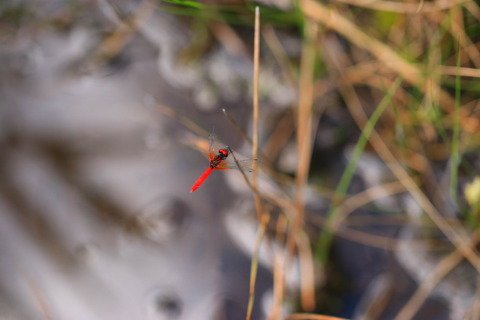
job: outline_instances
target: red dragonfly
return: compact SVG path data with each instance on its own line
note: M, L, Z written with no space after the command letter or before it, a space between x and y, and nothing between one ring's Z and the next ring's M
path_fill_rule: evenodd
M240 169L235 162L226 160L230 153L231 153L231 149L227 146L223 148L219 148L215 155L216 146L215 148L216 136L213 132L209 136L209 153L208 157L210 162L207 168L194 183L190 191L190 193L194 192L207 178L213 170L236 169ZM237 161L241 169L245 171L252 171L252 166L256 159L250 159L246 160L241 160Z

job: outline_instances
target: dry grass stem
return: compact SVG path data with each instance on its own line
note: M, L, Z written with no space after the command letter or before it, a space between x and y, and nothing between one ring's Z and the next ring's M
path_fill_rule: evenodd
M250 320L253 310L255 295L255 287L258 268L258 258L261 245L265 234L266 226L268 223L270 217L268 213L264 213L266 214L262 214L262 221L260 221L260 225L255 240L254 251L252 255L252 260L250 272L249 294L249 298L247 306L247 311L246 320Z
M377 235L370 233L365 232L350 228L340 227L335 230L335 234L343 238L376 248L392 251L396 251L400 240L394 238L383 236Z
M315 307L315 285L316 283L315 278L314 261L312 253L313 251L311 247L310 241L308 237L304 232L300 231L298 235L298 240L297 244L301 278L300 276L301 286L301 301L302 307L306 310L313 310Z
M462 77L465 77L480 78L480 69L476 69L464 67L446 66L439 66L439 67L441 74L446 75L456 76L458 75ZM480 54L478 54L479 56L480 58Z
M396 181L372 187L365 190L355 195L350 196L339 205L333 215L333 218L329 227L332 232L335 232L338 227L340 226L350 213L359 208L373 201L378 200L382 198L394 195L406 191L404 186L400 181Z
M285 275L285 269L284 265L285 261L284 256L279 252L274 252L275 263L273 270L273 297L272 308L267 318L269 320L275 320L283 318L281 314L284 291L284 287L285 283L284 281Z
M400 239L384 236L377 235L369 233L348 227L342 225L334 230L336 235L343 238L373 247L380 248L385 250L394 251L398 250L398 246ZM316 216L316 217L310 219L310 222L318 226L324 226L326 221L324 218ZM410 241L415 245L416 243L421 244L425 243L426 240L419 239L416 241Z
M419 1L419 3L409 3L401 2L387 1L355 0L337 0L335 1L346 3L352 5L363 7L371 9L383 11L388 11L409 14L436 12L452 8L458 5L464 4L469 2L469 0L461 0L439 1L435 1L429 2Z
M284 244L285 241L288 228L288 220L286 216L282 214L277 218L277 222L275 228L275 241L280 245Z
M252 150L252 154L254 159L258 159L259 149L259 77L259 66L260 44L260 12L259 7L256 7L255 14L255 24L254 47L253 93L253 129ZM263 210L262 207L261 199L256 193L254 197L257 214L259 221L262 221ZM254 162L253 166L252 181L253 186L258 189L257 185L258 173L258 163Z
M297 116L297 140L298 160L295 185L296 186L295 197L295 216L293 217L292 226L287 238L284 268L289 268L291 260L295 253L295 249L298 242L298 236L303 226L304 220L304 209L305 195L311 156L313 119L312 118L313 92L313 73L315 61L315 51L318 28L316 24L306 22L305 28L305 35L306 39L302 51L299 85L299 96ZM302 297L308 297L301 300L303 310L313 310L315 298L306 296L315 294L307 288L301 287ZM301 277L313 278L313 275L308 275L301 273ZM302 286L306 281L301 281ZM277 309L281 306L276 305Z
M288 320L348 320L348 319L330 316L324 315L305 313L294 313L296 314L291 314L285 319Z
M259 95L258 91L259 71L260 34L260 12L259 7L256 7L255 12L255 23L254 46L254 55L253 92L253 131L252 152L254 160L258 158L258 154L259 114ZM246 320L250 320L253 309L254 302L256 277L258 269L258 257L260 248L269 218L269 214L263 211L263 204L258 192L254 192L254 198L257 215L260 225L255 244L255 251L252 257L252 262L250 274L250 285L249 300L247 310ZM256 190L258 190L258 165L255 161L253 165L252 182L252 187ZM245 180L246 177L242 170ZM234 160L238 163L236 159Z

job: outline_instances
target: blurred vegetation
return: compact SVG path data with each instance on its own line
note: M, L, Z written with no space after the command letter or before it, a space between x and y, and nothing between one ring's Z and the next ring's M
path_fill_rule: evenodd
M312 162L309 181L322 184L315 186L334 190L323 228L318 237L314 235L311 239L316 258L327 264L332 237L336 231L348 218L338 216L341 207L354 195L350 184L356 172L358 160L364 152L376 155L393 173L394 178L411 194L425 213L425 227L436 227L454 244L453 251L470 240L457 238L458 233L465 233L474 238L479 226L476 216L475 183L469 185L469 200L465 201L465 184L472 181L479 175L480 119L478 69L480 62L478 22L480 9L473 1L461 1L442 6L436 2L407 3L384 1L367 3L344 0L325 4L308 1L291 2L291 9L283 10L273 7L261 6L262 26L295 33L305 42L314 42L315 51L311 84L315 88L321 88L311 101L310 117L321 127L324 123L322 119L336 113L344 115L336 125L335 131L349 133L337 135L335 155L341 154L345 146L355 144L355 149L348 159L338 184L329 184L332 180L317 179L322 173ZM251 4L234 8L220 5L204 8L205 12L218 12L216 18L233 25L239 24L242 16L251 16ZM294 77L300 96L309 94L301 84L303 56L290 56L282 51L290 65L281 64L285 69L294 70ZM340 103L323 107L321 102L331 91L339 94ZM311 159L320 159L324 150L313 141ZM384 215L401 213L409 216L404 207L383 211ZM471 262L478 259L474 245L470 244L472 250L465 254ZM314 25L320 26L317 32L309 33L304 31ZM367 201L368 207L382 213L382 208L373 206ZM301 130L302 123L296 122L296 130ZM356 124L358 131L352 132L352 123ZM228 16L232 11L236 11L235 18ZM297 106L291 106L295 115ZM330 167L334 163L323 163ZM329 88L322 89L328 82Z
M341 228L349 228L349 213L364 206L377 212L381 218L391 214L406 221L411 218L404 206L387 210L373 204L375 196L365 194L366 199L357 207L349 201L373 186L366 186L362 190L352 187L360 157L366 153L380 160L392 175L390 183L397 182L403 186L403 192L410 194L423 211L425 227L440 230L452 244L452 251L458 250L476 267L480 266L480 257L471 239L477 239L480 226L479 210L480 148L480 7L475 1L428 1L412 2L343 0L324 2L309 0L294 1L286 5L236 1L208 2L170 0L152 2L189 23L195 36L180 57L201 60L210 47L208 43L214 40L213 23L221 23L227 26L244 41L247 48L252 52L254 7L260 5L262 30L262 57L274 58L282 74L298 91L298 99L307 99L305 111L299 111L299 102L291 106L290 110L273 111L270 119L260 119L266 123L283 114L291 114L290 135L278 141L291 141L296 139L299 161L308 168L308 181L298 181L299 172L306 167L299 167L293 172L282 172L291 178L288 183L278 180L278 185L293 186L302 193L299 197L304 200L307 186L331 200L322 217L322 224L315 222L304 201L293 195L288 199L296 209L294 216L288 215L289 225L285 232L295 240L302 233L308 234L315 265L330 271L330 251L333 238ZM0 18L3 38L8 28L12 33L36 15L29 4L4 2L0 6ZM80 7L73 5L52 21L68 21ZM308 153L300 153L304 128L309 128L310 141ZM288 36L298 39L302 50L290 50L283 41ZM328 143L320 142L324 127L332 137ZM275 170L282 171L277 158L267 159ZM298 310L311 311L303 299ZM279 42L277 47L272 47L272 33ZM293 228L295 219L299 219L300 231ZM314 124L298 122L299 118L308 120ZM347 156L346 147L353 147L351 154ZM343 168L339 175L337 169L340 162ZM305 54L309 49L313 52L311 58ZM330 170L338 175L326 177ZM324 295L318 286L316 294ZM408 227L408 222L404 222L400 227ZM300 112L308 113L302 118ZM269 62L262 60L261 65Z

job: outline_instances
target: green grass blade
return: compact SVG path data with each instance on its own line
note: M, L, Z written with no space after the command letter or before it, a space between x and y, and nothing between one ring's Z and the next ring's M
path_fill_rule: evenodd
M199 9L201 9L205 8L205 5L197 1L185 0L164 0L164 2L183 6L188 7Z
M454 108L453 129L452 146L451 144L452 152L451 158L450 181L450 195L453 201L457 202L458 191L457 193L458 175L458 170L460 158L459 150L460 116L460 108L461 86L461 77L457 71L455 82L455 103ZM461 63L461 55L458 51L457 58L457 69Z
M316 256L320 261L324 263L327 261L329 248L331 244L333 234L328 227L333 220L335 212L338 206L338 200L344 197L355 172L359 159L378 120L389 104L392 97L402 82L401 78L397 78L371 116L364 128L360 137L355 146L354 150L345 170L335 191L332 202L327 212L325 225L328 226L323 229L316 247Z

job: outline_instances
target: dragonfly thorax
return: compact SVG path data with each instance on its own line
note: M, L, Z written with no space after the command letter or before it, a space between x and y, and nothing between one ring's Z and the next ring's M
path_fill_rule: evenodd
M220 163L222 161L228 157L229 153L227 149L223 149L223 148L218 150L218 154L210 161L210 166L213 168L217 167Z

